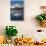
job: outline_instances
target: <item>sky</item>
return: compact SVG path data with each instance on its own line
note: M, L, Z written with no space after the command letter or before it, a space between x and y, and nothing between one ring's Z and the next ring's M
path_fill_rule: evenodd
M10 0L13 1L25 1L23 0Z
M24 1L11 1L11 5L13 5L17 3L17 4L24 5Z

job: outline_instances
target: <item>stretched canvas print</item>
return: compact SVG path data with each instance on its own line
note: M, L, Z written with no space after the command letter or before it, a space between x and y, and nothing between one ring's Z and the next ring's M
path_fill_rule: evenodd
M13 20L24 20L24 0L11 0L10 4L11 2L11 6L10 11L11 11L10 15L10 19Z

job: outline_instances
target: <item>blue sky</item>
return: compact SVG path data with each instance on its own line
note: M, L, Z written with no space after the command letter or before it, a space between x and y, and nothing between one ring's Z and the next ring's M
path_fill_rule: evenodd
M24 1L11 1L11 5L13 5L17 3L21 5L24 5Z
M13 1L25 1L23 0L10 0Z

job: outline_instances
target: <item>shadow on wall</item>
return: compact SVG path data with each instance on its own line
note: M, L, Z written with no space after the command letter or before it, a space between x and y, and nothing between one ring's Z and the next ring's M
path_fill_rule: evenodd
M39 27L40 26L39 21L36 20L35 16L31 17L30 21L31 19L31 25L37 27Z

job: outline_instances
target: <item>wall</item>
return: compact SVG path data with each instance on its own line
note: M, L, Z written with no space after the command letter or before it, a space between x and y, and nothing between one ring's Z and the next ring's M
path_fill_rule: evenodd
M25 2L25 4L24 9L25 7L24 16L24 21L10 21L10 1L8 0L0 0L0 35L3 35L4 34L4 30L6 25L15 25L17 27L18 31L19 31L18 36L21 36L23 34L25 36L31 36L31 32L35 32L37 28L38 29L42 29L42 27L40 27L35 18L36 15L41 13L40 6L45 5L46 5L46 0L24 0ZM44 28L43 27L43 29L44 29ZM46 29L45 28L45 30L46 30Z

